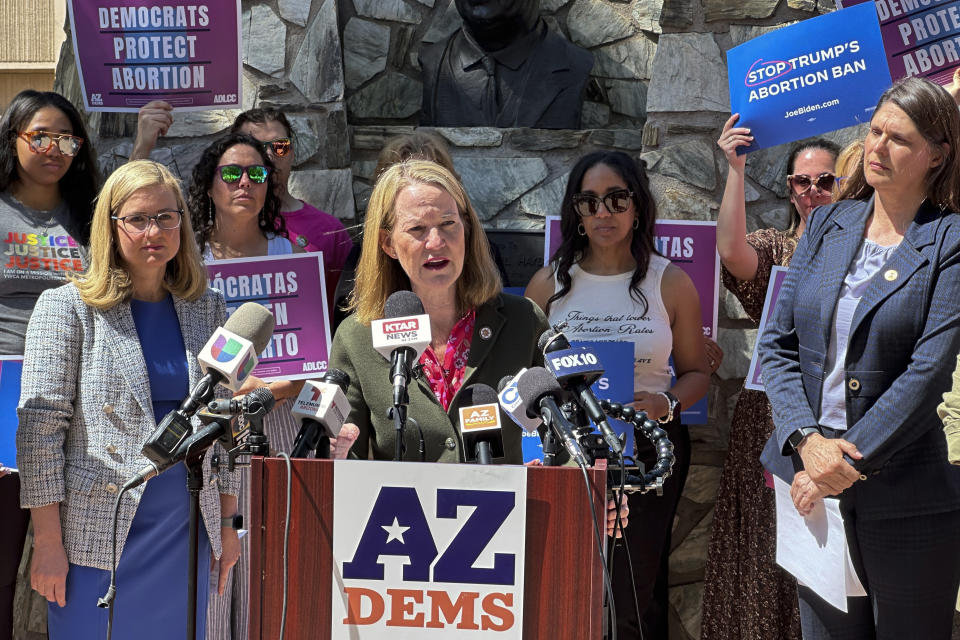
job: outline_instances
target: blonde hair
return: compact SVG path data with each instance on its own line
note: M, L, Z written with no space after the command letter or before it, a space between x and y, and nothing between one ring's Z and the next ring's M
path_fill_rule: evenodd
M348 303L348 309L356 312L357 320L367 326L371 321L382 317L386 300L394 291L410 289L410 280L397 260L388 257L380 245L380 231L392 232L396 221L395 206L397 197L402 190L411 184L429 184L441 189L450 195L456 203L464 226L465 252L463 268L456 287L457 307L464 311L475 308L490 300L500 293L502 287L499 274L481 223L460 182L446 169L437 163L423 160L407 160L387 168L377 181L370 198L365 217L361 256L357 266L355 284Z
M837 180L834 186L834 200L839 200L842 189L842 182L854 173L858 164L862 162L863 144L863 140L859 139L852 142L842 149L835 162L835 173Z
M105 310L130 299L133 293L133 286L130 275L124 266L116 237L117 226L111 218L136 191L153 186L161 186L173 193L182 212L179 231L180 245L177 254L167 263L164 286L173 295L191 301L199 299L207 289L207 272L193 236L189 213L178 182L165 166L149 160L138 160L122 165L107 179L97 199L91 224L91 235L89 253L89 266L85 274L71 278L85 303L98 309Z
M383 172L392 165L412 159L426 160L438 163L445 168L459 181L461 180L453 165L453 161L447 146L441 138L435 134L424 131L418 130L411 133L392 137L385 145L378 155L377 164L373 175L375 180L379 178Z

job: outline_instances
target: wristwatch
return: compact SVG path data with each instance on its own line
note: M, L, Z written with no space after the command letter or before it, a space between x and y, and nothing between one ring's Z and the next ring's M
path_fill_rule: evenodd
M670 391L664 391L657 394L664 397L668 402L668 412L665 416L658 419L658 423L665 424L671 422L674 418L674 416L680 412L680 402Z
M785 448L784 455L789 455L795 452L806 436L816 433L821 433L818 427L803 427L796 430L788 436L787 442Z
M221 528L228 528L236 530L239 530L243 528L243 518L242 514L234 514L236 515L225 517L221 517Z

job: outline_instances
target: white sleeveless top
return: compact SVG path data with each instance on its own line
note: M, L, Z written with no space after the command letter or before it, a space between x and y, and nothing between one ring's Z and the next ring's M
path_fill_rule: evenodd
M548 319L551 325L560 322L569 323L564 333L571 340L616 341L632 341L634 345L634 390L652 392L668 390L671 385L671 370L668 362L672 351L672 333L669 317L661 296L661 280L670 260L658 255L652 255L646 275L640 286L648 304L647 314L643 315L643 306L630 295L629 286L633 272L607 276L595 275L585 272L576 264L570 270L572 288L564 297L552 303ZM560 291L560 286L555 277L555 291Z

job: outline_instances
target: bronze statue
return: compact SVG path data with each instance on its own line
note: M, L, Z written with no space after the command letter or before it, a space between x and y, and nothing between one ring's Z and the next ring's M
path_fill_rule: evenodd
M420 53L420 63L423 70L423 100L420 123L431 126L480 126L579 129L583 97L593 62L592 53L573 44L549 29L539 14L539 0L456 0L456 7L463 20L463 27L443 41L425 46Z

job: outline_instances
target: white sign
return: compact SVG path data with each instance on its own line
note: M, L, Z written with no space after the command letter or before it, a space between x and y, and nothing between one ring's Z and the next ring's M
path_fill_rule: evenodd
M366 639L419 640L431 638L522 638L526 508L526 467L346 460L334 464L332 640L362 640Z

